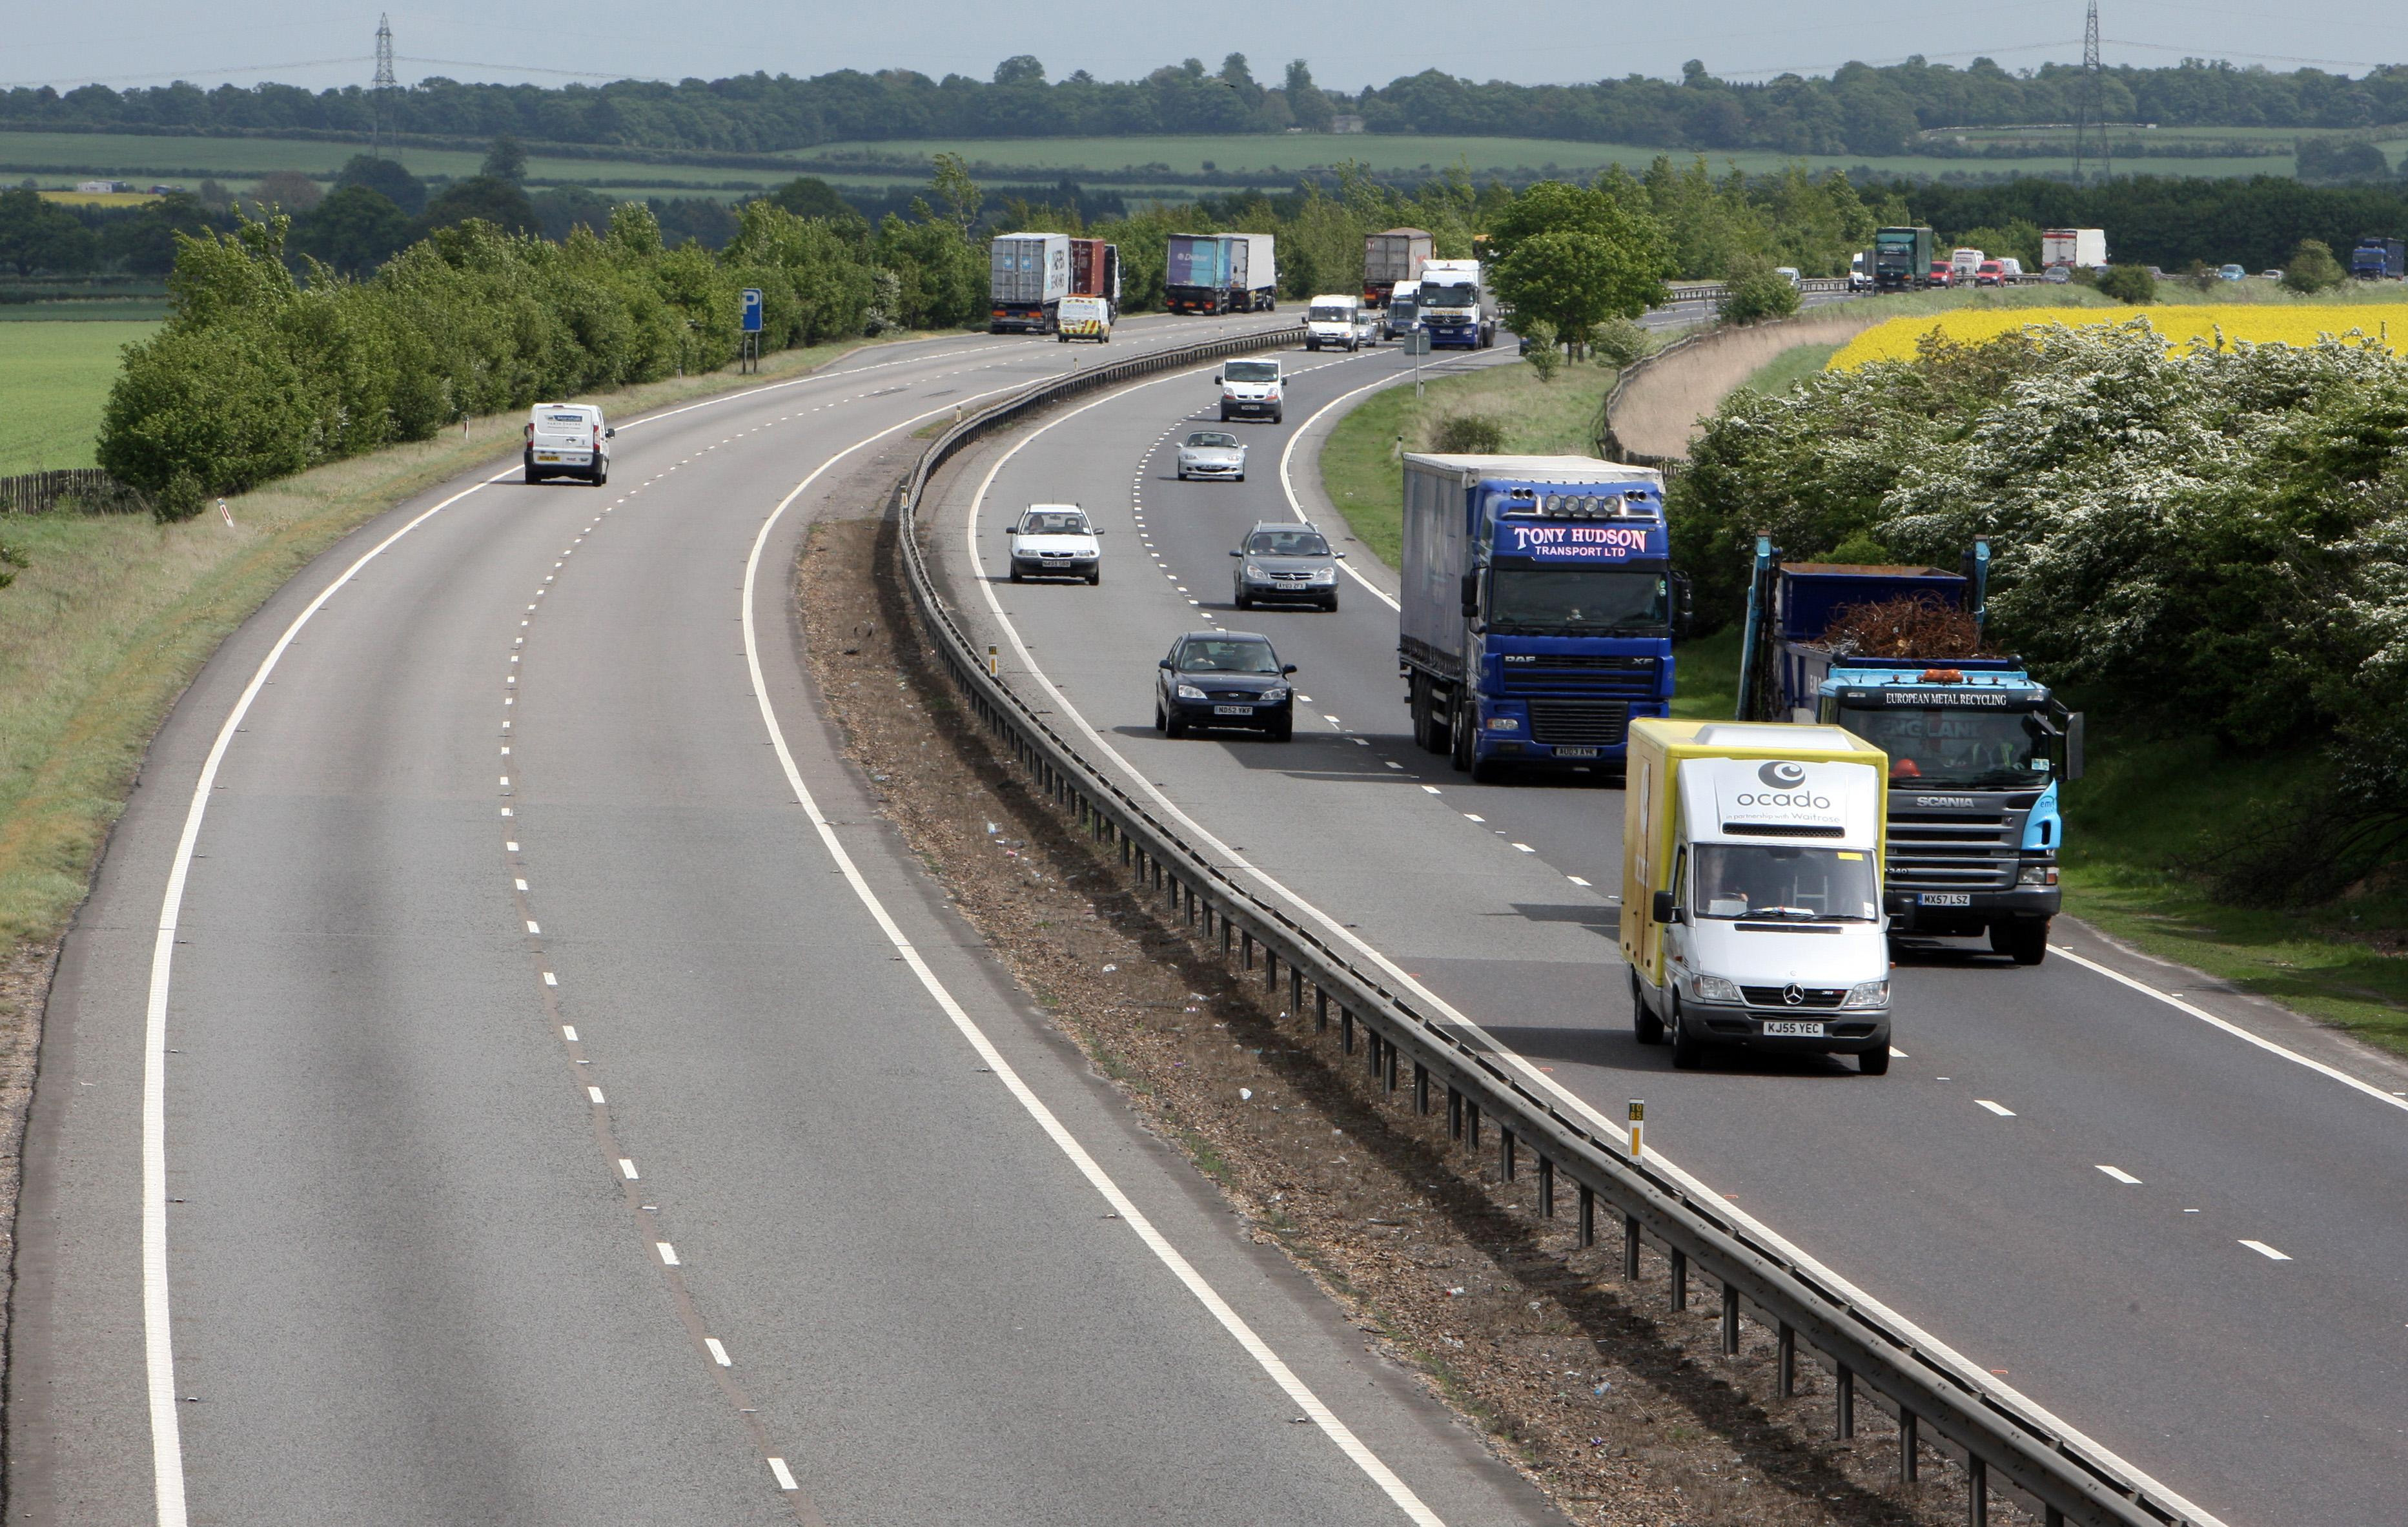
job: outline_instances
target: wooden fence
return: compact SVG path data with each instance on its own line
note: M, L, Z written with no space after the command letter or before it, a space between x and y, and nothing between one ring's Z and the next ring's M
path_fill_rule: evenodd
M77 468L0 477L0 514L29 514L48 512L65 507L86 513L148 512L150 507L143 496L100 468Z

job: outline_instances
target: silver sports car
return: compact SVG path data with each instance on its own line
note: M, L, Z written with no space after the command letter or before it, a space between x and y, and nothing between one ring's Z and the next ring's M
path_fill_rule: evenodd
M1184 481L1194 478L1220 478L1243 482L1245 477L1246 448L1234 435L1220 431L1200 431L1190 434L1180 449L1177 467L1179 480Z

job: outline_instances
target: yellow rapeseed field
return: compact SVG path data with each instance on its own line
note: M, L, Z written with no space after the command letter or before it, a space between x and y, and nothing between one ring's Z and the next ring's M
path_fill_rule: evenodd
M2344 336L2355 330L2398 354L2401 338L2389 333L2389 326L2408 318L2408 308L2401 305L2260 306L2237 305L2157 306L2144 310L2074 307L1953 310L1940 314L1894 318L1863 332L1836 352L1825 368L1845 371L1876 360L1913 359L1922 338L1936 329L1956 342L1979 342L2030 326L2102 326L2142 318L2184 351L2214 347L2221 339L2305 346L2324 336Z

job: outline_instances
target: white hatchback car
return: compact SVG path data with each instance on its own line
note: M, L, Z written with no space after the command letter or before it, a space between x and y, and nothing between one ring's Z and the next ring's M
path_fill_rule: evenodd
M615 435L597 406L576 404L540 403L533 407L525 429L524 481L532 484L552 476L579 476L598 486L607 482L609 458L609 442Z
M1192 432L1181 445L1177 460L1177 476L1182 482L1196 478L1245 481L1246 446L1229 432L1206 430Z
M1017 583L1031 576L1079 578L1093 585L1100 583L1099 534L1080 506L1073 504L1038 504L1029 506L1005 532L1010 540L1009 580Z

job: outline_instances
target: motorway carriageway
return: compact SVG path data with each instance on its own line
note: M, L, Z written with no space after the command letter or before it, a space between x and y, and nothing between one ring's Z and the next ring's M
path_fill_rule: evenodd
M1144 1130L947 906L820 719L792 615L792 565L812 517L873 511L931 423L1062 368L1279 321L1132 320L1107 350L979 335L873 348L811 376L621 421L610 485L521 485L511 458L418 497L322 556L227 641L166 721L64 950L48 1016L19 1230L9 1390L12 1523L722 1524L1549 1523L1562 1519L1406 1371L1389 1365L1278 1251L1254 1245L1200 1174Z
M1000 646L1004 671L1124 786L1186 817L1258 890L1453 1008L1615 1127L1629 1098L1648 1101L1651 1145L1877 1299L2168 1485L2230 1520L2342 1527L2408 1520L2400 1487L2408 1477L2408 1065L2357 1048L2263 1003L2186 988L2183 976L2060 921L2055 956L2021 969L1958 942L1904 952L1897 973L1893 1072L1868 1079L1846 1061L1724 1059L1690 1074L1633 1038L1616 926L1623 794L1603 779L1532 778L1479 787L1411 742L1390 575L1344 540L1319 496L1313 449L1286 450L1308 425L1317 439L1361 388L1409 382L1410 361L1384 348L1358 355L1291 353L1285 425L1218 425L1211 367L1132 385L1001 436L951 466L924 512L954 608ZM1212 628L1262 631L1298 671L1296 740L1283 745L1232 733L1169 742L1151 727L1154 664L1181 631ZM1352 549L1339 612L1232 606L1230 553L1253 523L1300 512ZM1101 585L1006 583L1004 524L1036 501L1082 503L1106 532ZM1252 446L1245 483L1175 482L1176 444L1197 427L1232 427ZM1440 364L1495 365L1501 352Z

